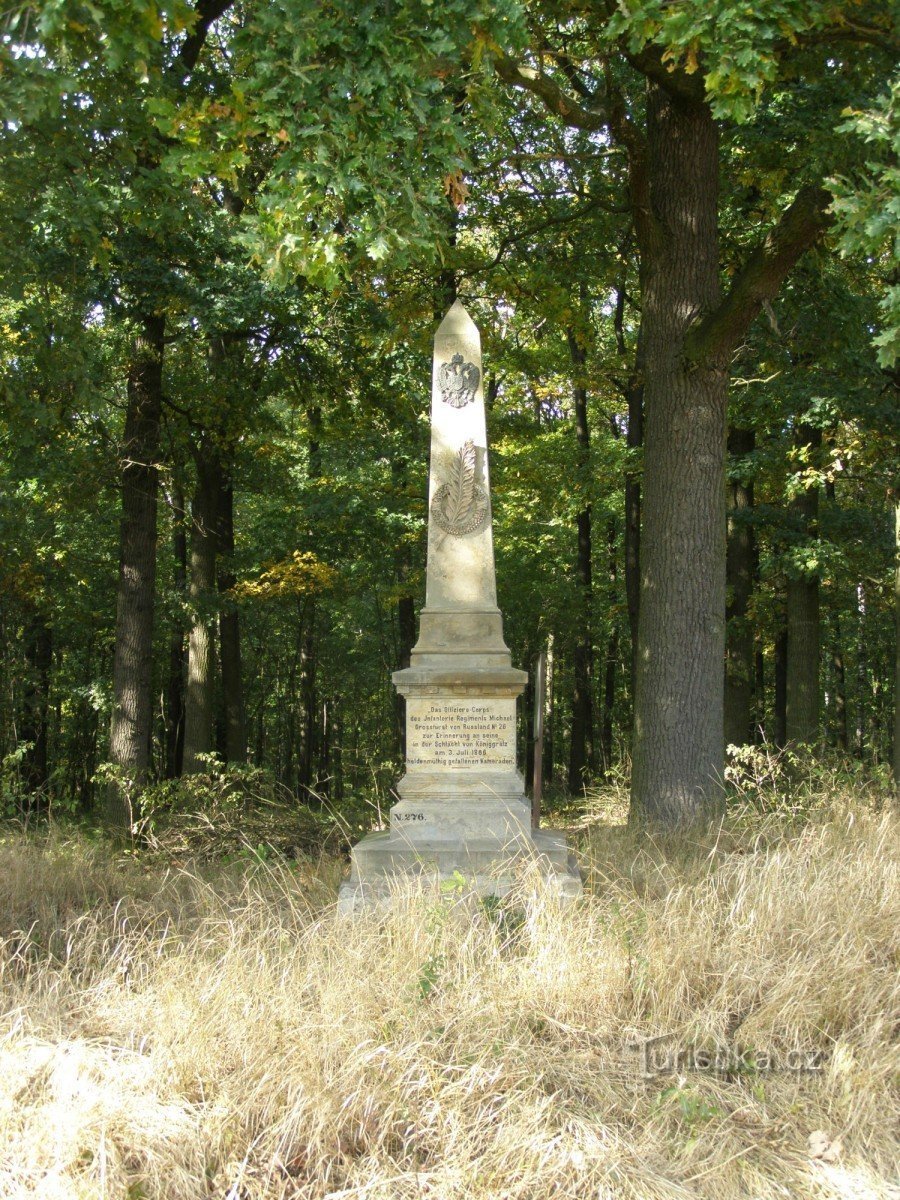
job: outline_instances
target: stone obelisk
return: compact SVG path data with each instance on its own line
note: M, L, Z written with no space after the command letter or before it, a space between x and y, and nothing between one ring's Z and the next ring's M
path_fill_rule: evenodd
M560 895L573 898L581 893L581 878L561 834L532 830L530 808L516 763L516 702L526 683L526 673L513 668L503 637L501 614L497 604L480 340L478 330L459 300L453 303L435 335L432 386L426 601L409 668L393 673L393 682L406 701L406 772L396 787L401 800L391 810L389 830L367 836L353 849L351 874L340 890L340 909L346 913L388 900L392 876L421 874L464 881L473 893L501 895L511 887L517 861L536 858L549 882Z

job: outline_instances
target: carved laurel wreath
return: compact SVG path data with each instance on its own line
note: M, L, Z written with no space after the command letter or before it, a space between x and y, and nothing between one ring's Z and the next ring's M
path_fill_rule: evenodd
M439 370L438 379L443 401L458 409L474 401L480 377L480 369L473 364L465 361L460 353L455 353L450 362L442 364Z
M467 440L461 448L453 462L449 480L440 486L433 497L430 509L432 517L438 526L446 532L455 536L461 536L478 531L484 526L488 513L489 505L487 492L475 481L476 465L476 450L473 440Z

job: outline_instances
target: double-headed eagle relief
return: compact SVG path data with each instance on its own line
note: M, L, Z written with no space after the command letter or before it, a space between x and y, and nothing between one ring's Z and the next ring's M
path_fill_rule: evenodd
M433 498L430 509L433 520L444 531L455 536L462 536L478 531L483 527L488 516L489 506L487 491L476 482L477 454L473 440L467 440L457 453L450 471L450 478L438 488Z
M438 381L443 401L455 408L459 409L474 401L480 378L480 370L473 363L464 361L462 354L456 353L452 357L450 362L441 364L438 375Z

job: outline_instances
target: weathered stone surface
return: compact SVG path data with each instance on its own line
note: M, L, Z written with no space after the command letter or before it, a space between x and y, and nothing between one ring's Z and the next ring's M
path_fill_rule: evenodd
M339 910L354 913L389 903L392 882L399 876L465 880L472 893L505 895L522 865L538 863L546 882L566 901L581 894L580 874L561 834L530 830L530 808L516 764L516 701L527 681L526 673L512 668L497 604L479 332L460 303L453 304L435 336L431 418L431 451L426 602L409 668L393 673L394 684L406 700L407 771L396 787L401 800L391 809L390 830L365 837L353 850L351 878L341 887Z

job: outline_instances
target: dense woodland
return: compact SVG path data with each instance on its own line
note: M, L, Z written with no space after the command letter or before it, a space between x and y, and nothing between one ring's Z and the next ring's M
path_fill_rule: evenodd
M900 81L889 5L846 0L553 2L534 0L333 0L43 2L6 7L0 56L0 778L7 813L95 812L120 825L135 819L143 789L227 763L258 769L305 805L387 797L402 761L403 715L389 673L408 663L424 587L429 392L433 327L457 293L482 330L500 606L514 663L529 668L547 652L545 787L574 793L631 772L634 814L677 823L717 800L730 746L820 744L878 770L896 762L898 365L900 350ZM521 761L531 769L530 691L521 710Z

